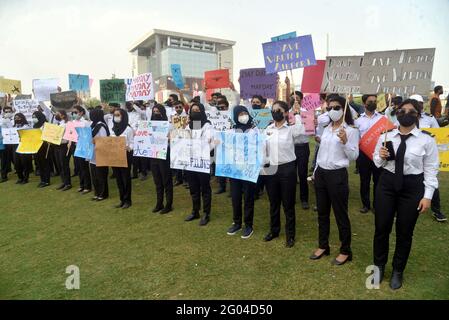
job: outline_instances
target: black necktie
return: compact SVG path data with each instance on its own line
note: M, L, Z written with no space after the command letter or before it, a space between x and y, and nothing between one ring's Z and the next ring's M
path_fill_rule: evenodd
M404 158L406 150L406 140L412 135L410 134L408 135L400 135L401 141L401 142L398 149L396 153L395 164L395 189L396 191L400 191L402 189L403 181L404 162Z

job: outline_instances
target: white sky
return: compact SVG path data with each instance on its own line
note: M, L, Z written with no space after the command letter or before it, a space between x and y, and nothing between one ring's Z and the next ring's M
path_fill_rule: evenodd
M229 0L188 1L174 0L127 0L117 1L95 0L0 0L0 77L22 80L22 93L31 93L32 78L60 78L63 90L68 90L68 73L87 74L94 79L92 95L99 96L99 80L109 78L114 72L117 77L130 77L132 59L128 49L151 29L163 29L203 35L237 41L234 51L234 77L236 82L239 69L264 66L261 43L269 41L272 36L295 31L300 35L312 34L317 59L324 59L326 55L326 33L330 33L330 55L362 55L366 51L435 47L436 51L433 78L437 83L449 86L449 0L367 0L363 1L347 0L342 1L324 0L285 0L281 1ZM295 82L300 81L300 74L296 73Z

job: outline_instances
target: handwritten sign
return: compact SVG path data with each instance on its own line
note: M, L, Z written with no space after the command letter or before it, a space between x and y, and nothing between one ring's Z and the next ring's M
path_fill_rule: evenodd
M274 42L264 43L263 48L266 71L268 74L311 66L316 64L315 56L314 52L312 39L311 35L306 35L295 38L283 40Z
M263 164L263 160L265 136L257 133L242 133L229 131L227 132L216 132L215 139L221 142L216 148L216 158L215 160L216 166L215 176L227 177L256 183Z
M229 88L230 86L230 81L229 70L227 69L219 69L221 70L206 71L204 76L205 82L205 86L209 91L210 89Z
M220 111L214 108L210 110L206 110L207 119L211 122L213 128L217 131L223 131L227 130L231 128L231 121L229 115L229 111Z
M307 110L315 110L321 108L320 95L315 93L313 94L311 94L304 96L304 99L302 101L301 107Z
M133 78L129 87L126 91L127 95L126 97L126 101L145 100L154 100L153 79L151 73L145 73Z
M75 129L78 136L78 139L75 152L74 155L76 157L85 159L89 160L93 159L94 153L94 148L95 148L92 142L92 129L89 127L76 127Z
M449 172L449 128L426 128L425 131L429 132L435 135L435 139L437 143L439 154L440 167L440 171Z
M140 121L134 137L134 157L141 157L158 159L167 160L168 144L168 137L170 126L169 121Z
M63 110L68 111L72 109L73 107L77 102L77 93L74 91L67 91L59 93L54 93L50 94L50 98L52 106L57 110Z
M64 134L64 127L59 126L55 124L51 124L47 122L46 122L43 129L42 134L42 140L56 145L60 145Z
M26 118L29 123L32 123L32 116L34 112L38 110L38 108L39 104L37 100L28 99L24 100L16 100L16 98L13 102L14 109L19 113L22 113Z
M395 128L394 124L389 121L386 117L383 117L375 123L368 132L366 132L360 140L359 149L368 157L372 160L373 158L373 154L379 138L382 132Z
M178 129L180 130L172 130L170 136L170 165L172 169L176 169L190 171L206 173L210 173L210 147L207 139L197 139L191 138L191 132L187 130Z
M38 129L27 129L23 130L18 130L20 138L20 142L16 152L22 154L36 154L39 150L43 144L42 137L42 130Z
M100 80L100 98L102 102L109 103L124 103L125 101L126 87L124 79L111 79L109 80Z
M315 121L314 123L315 117L315 110L313 109L309 109L311 110L301 112L301 120L303 124L305 127L306 135L313 136L311 135L315 135Z
M304 69L301 87L301 91L305 93L320 93L326 62L325 60L317 60L317 64L314 66L310 66Z
M19 144L20 140L19 134L18 133L17 128L2 128L2 130L3 144L8 145L14 145Z
M78 135L76 129L78 127L83 127L84 125L82 122L78 121L71 121L66 124L65 132L63 138L64 139L68 141L75 142L75 144L78 140Z
M253 119L254 124L260 129L266 129L271 122L273 121L272 114L270 109L252 109L250 112Z
M95 139L95 144L96 166L99 167L120 167L127 168L128 166L126 150L126 137L101 137Z
M32 84L33 86L33 92L36 100L41 101L50 101L50 95L53 93L57 93L58 91L59 83L59 79L53 78L49 79L34 79Z
M181 65L179 64L172 64L171 67L171 72L173 80L177 88L182 89L184 89L184 81L182 75L181 69Z
M321 92L326 93L339 93L353 94L360 93L361 68L363 61L363 56L330 56L326 58L326 64L321 88Z
M0 92L8 94L20 94L21 92L21 81L19 80L14 80L10 79L0 78Z
M184 116L174 115L171 118L171 122L173 126L174 129L182 129L186 128L188 121L188 116Z
M30 94L19 94L13 99L16 100L30 100L32 99L32 95Z
M89 76L87 75L73 74L69 74L69 88L70 90L82 92L83 91L89 91L90 89L89 80Z
M407 96L413 94L428 95L431 85L433 66L435 54L435 48L426 48L424 49L401 50L372 52L365 53L361 70L361 91L364 93L393 93L398 95Z
M243 99L251 99L255 95L259 95L265 98L270 98L274 99L276 96L277 78L277 74L266 74L265 68L254 68L252 69L246 69L240 70L240 76L239 80L240 84L240 97Z

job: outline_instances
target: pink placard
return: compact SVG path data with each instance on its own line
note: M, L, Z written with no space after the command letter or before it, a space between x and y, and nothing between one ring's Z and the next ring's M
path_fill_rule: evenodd
M318 94L313 93L313 94L306 95L302 101L302 105L301 103L302 108L306 109L307 110L315 110L321 107L320 99L320 95Z
M301 116L302 122L303 123L305 127L306 135L313 136L311 135L315 135L315 112L313 109L311 110L301 112Z
M71 121L66 124L65 132L63 138L64 139L68 141L75 142L79 141L78 140L78 135L75 128L78 127L82 127L84 126L82 122L78 121Z

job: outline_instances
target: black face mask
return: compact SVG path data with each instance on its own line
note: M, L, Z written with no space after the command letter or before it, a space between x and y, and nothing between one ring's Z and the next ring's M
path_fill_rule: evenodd
M162 115L160 114L153 114L152 118L154 118L152 119L158 121L162 120Z
M401 126L405 127L409 127L417 123L417 116L409 113L404 113L406 114L401 114L397 116L397 119Z
M261 109L261 105L253 104L252 107L252 109L257 109L255 110L260 109Z
M377 107L376 103L371 102L366 105L366 109L370 112L374 112L377 108Z
M272 112L272 116L275 121L278 122L279 122L285 119L284 114L282 112L278 111L274 112Z
M202 117L200 112L191 112L190 117L192 121L201 121Z

